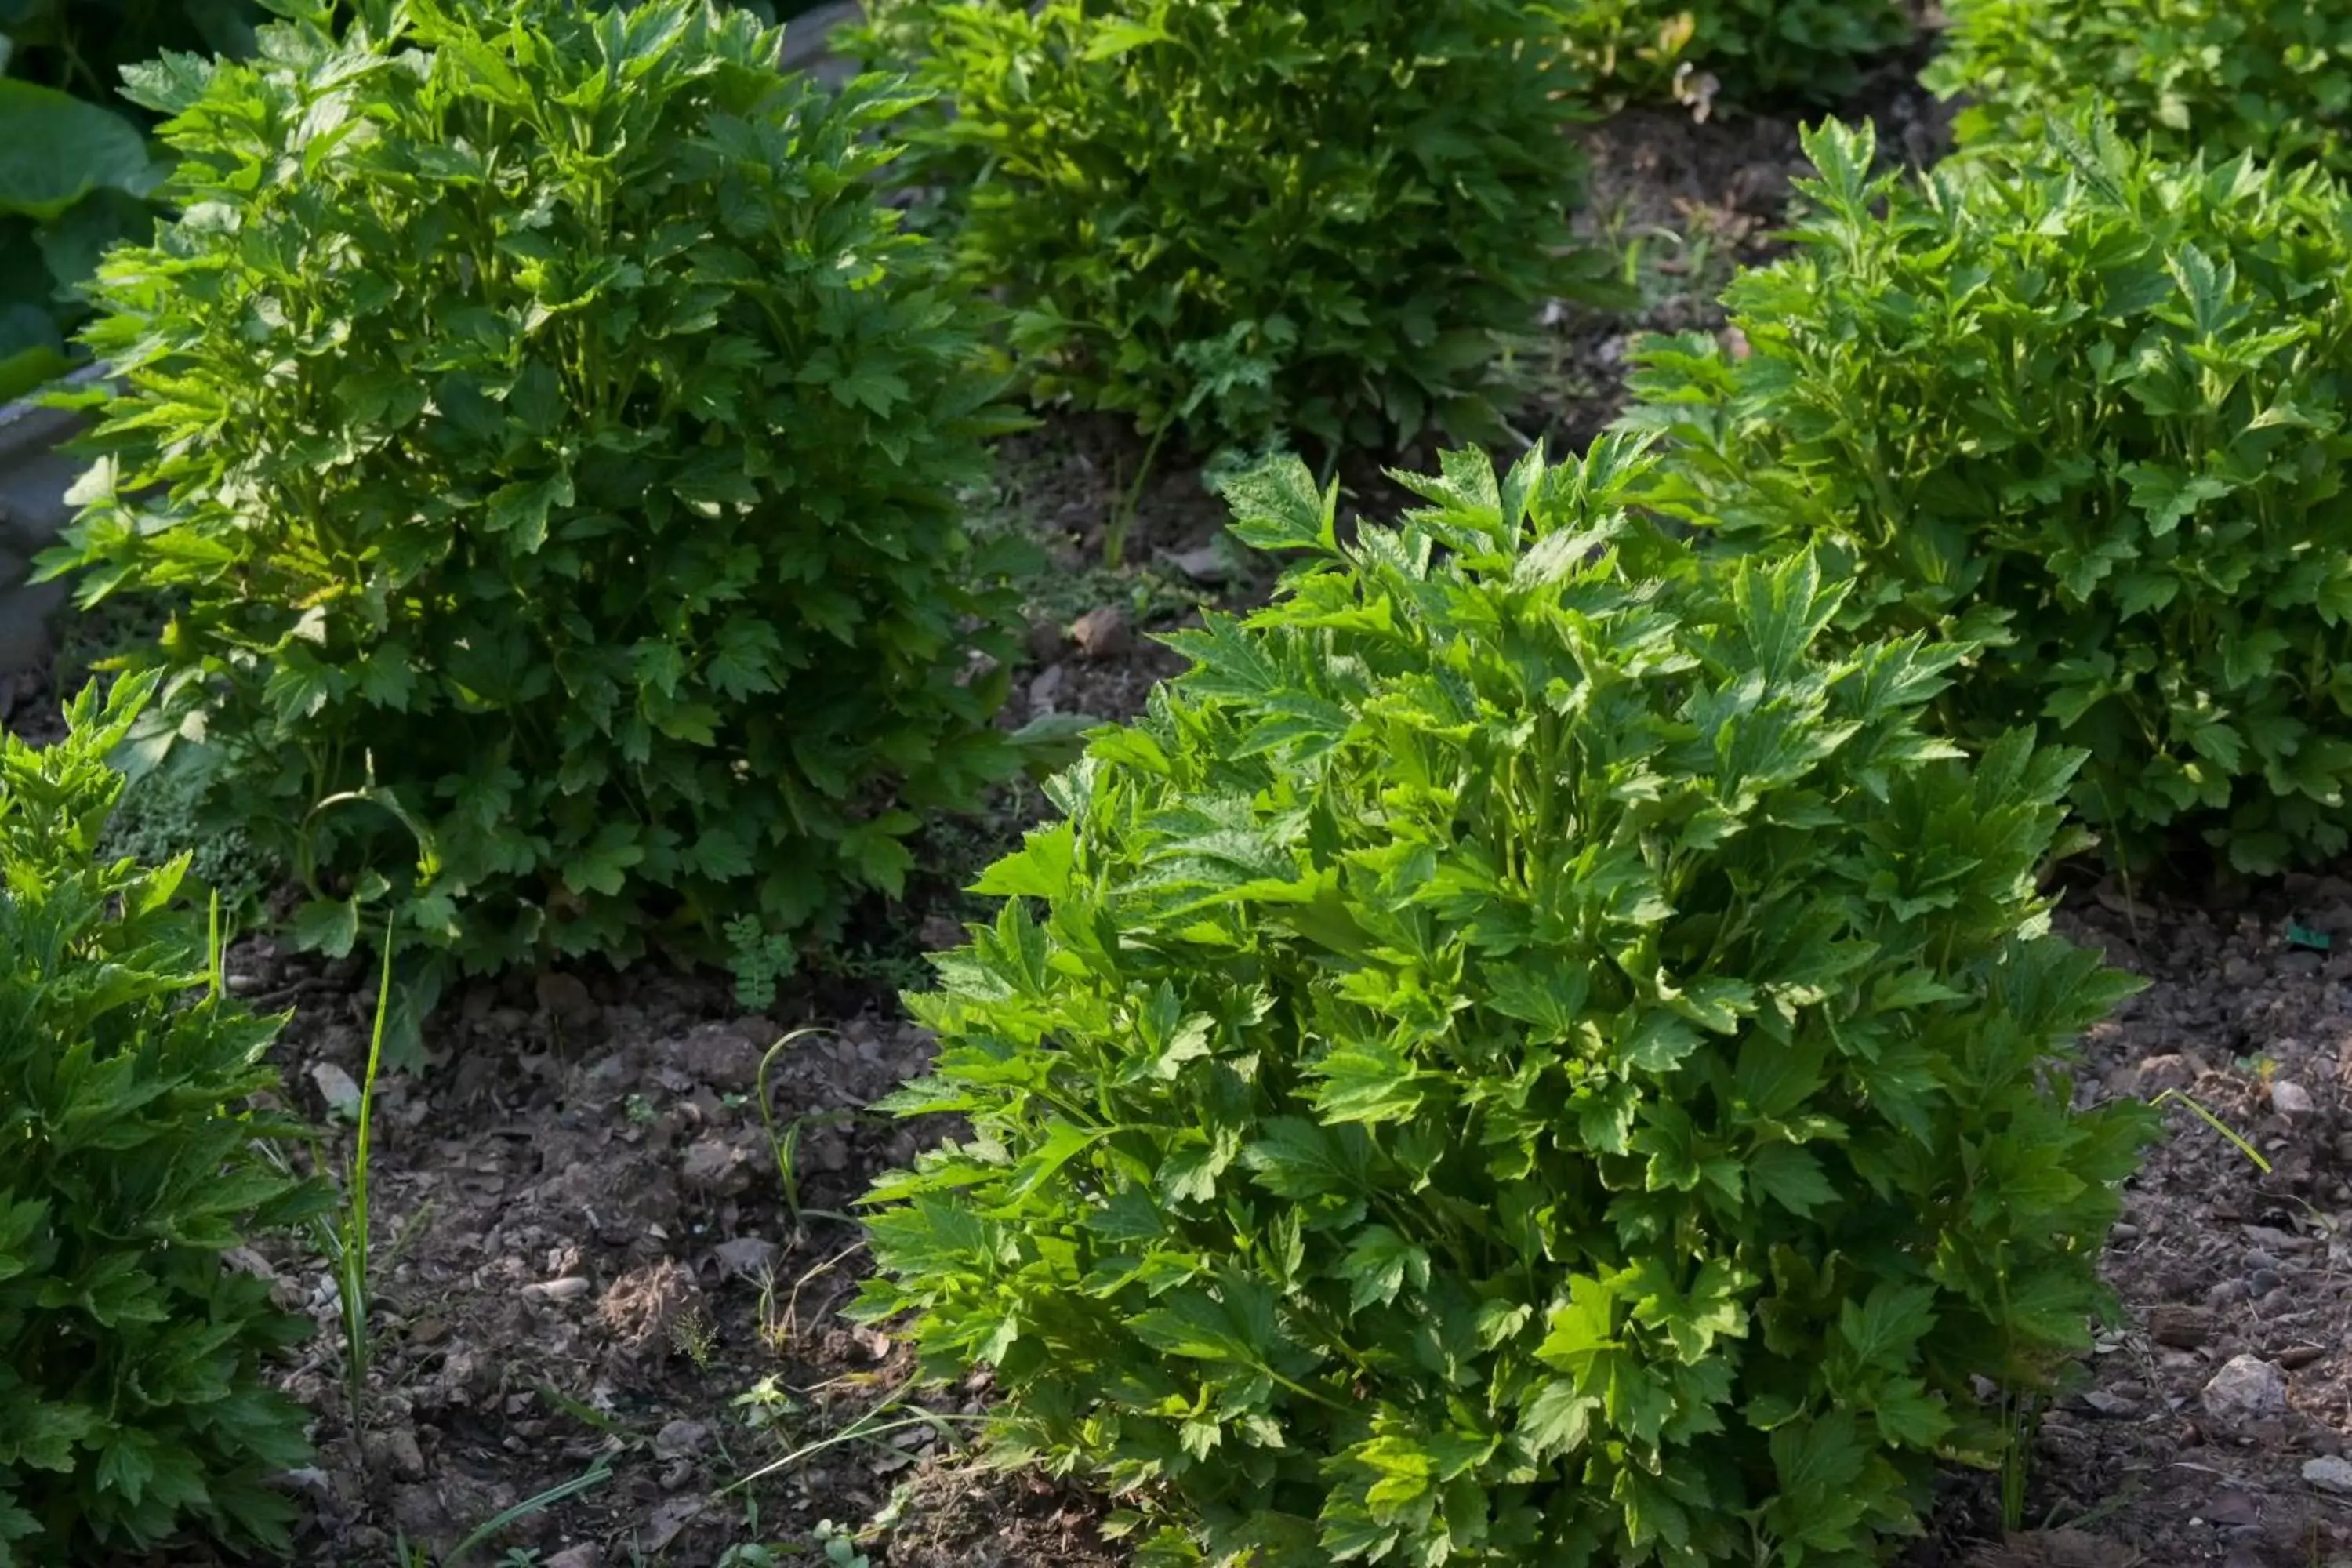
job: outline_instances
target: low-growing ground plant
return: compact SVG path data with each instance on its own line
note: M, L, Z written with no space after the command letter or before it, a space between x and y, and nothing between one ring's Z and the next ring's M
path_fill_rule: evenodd
M1012 340L1039 401L1117 412L1155 439L1176 434L1202 454L1293 432L1332 448L1391 448L1433 426L1468 438L1496 435L1508 402L1503 362L1546 300L1585 292L1599 268L1569 232L1581 188L1580 160L1559 132L1579 110L1550 27L1520 0L1349 0L1312 5L1286 0L877 0L860 47L875 59L910 63L938 101L905 127L912 151L895 169L903 183L942 192L961 269L1015 307Z
M1965 146L2012 139L2032 141L2091 100L2105 102L2126 135L2148 138L2166 155L2219 160L2243 150L2272 159L2312 159L2347 173L2346 132L2352 129L2352 12L2332 0L1948 0L1944 49L1922 79L1941 96L1967 99L1954 129Z
M275 25L250 65L169 57L133 79L183 158L170 192L187 212L152 246L118 250L101 270L89 342L125 383L104 408L80 520L50 570L78 570L84 603L131 594L172 607L163 637L131 658L171 670L167 720L203 742L216 812L312 883L296 933L331 952L356 942L371 901L394 902L400 931L480 970L539 952L632 954L655 939L715 954L730 917L794 939L824 928L854 892L897 887L920 812L968 804L1014 756L989 720L1005 677L972 675L981 652L1009 655L1005 550L971 544L955 496L986 474L985 437L1007 425L972 337L974 314L876 197L871 177L888 154L870 135L902 102L871 80L834 94L774 68L775 31L694 0L607 9L551 0L370 5L338 36L320 14Z
M2089 752L2073 802L2127 865L2200 835L2250 872L2341 853L2352 810L2352 503L2341 479L2352 453L2352 311L2340 283L2352 261L2352 198L2310 169L2292 174L2243 159L2179 165L2147 157L2095 121L2081 119L1916 182L1871 175L1871 133L1827 125L1807 138L1815 165L1792 257L1738 279L1725 297L1740 342L1684 337L1641 349L1634 426L1668 432L1679 448L1655 502L1685 510L1736 549L1818 549L1857 584L1843 619L1862 633L1931 629L1989 643L1940 706L1949 732L1971 738L2030 723Z
M1678 97L1705 112L1717 94L1739 104L1790 100L1824 103L1855 89L1864 60L1902 45L1914 35L1912 17L1901 0L1576 0L1545 7L1567 41L1570 56L1609 95L1656 100Z
M1612 437L1580 464L1449 456L1442 478L1408 479L1431 506L1339 543L1335 504L1295 462L1234 491L1243 538L1307 555L1270 609L1173 637L1193 666L1055 785L1066 816L987 876L1004 909L911 1005L940 1036L935 1070L890 1102L899 1113L962 1115L973 1129L875 1188L866 1315L905 1314L930 1374L993 1369L1001 1453L1099 1479L1130 1500L1150 1563L1772 1564L1864 1565L1880 1534L1912 1531L1937 1458L1998 1459L2002 1406L1971 1384L2042 1389L2105 1303L2094 1262L2152 1118L2137 1104L2078 1112L2057 1058L2133 983L2051 932L2036 879L2058 843L2073 754L2011 734L1970 765L1922 721L1958 649L1921 641L1829 642L1843 591L1805 553L1709 572L1623 507L1647 479L1637 448Z
M281 1549L293 1508L270 1478L305 1460L304 1413L262 1384L262 1358L308 1334L309 1322L276 1310L262 1279L224 1267L223 1255L258 1231L293 1226L323 1209L322 1187L285 1175L265 1152L299 1130L250 1105L278 1079L260 1059L278 1021L254 1017L216 991L204 923L177 897L185 858L152 867L101 852L101 838L122 781L107 762L153 683L117 684L102 708L90 687L68 709L68 737L46 749L0 735L0 1565L132 1561L186 1529Z
M184 751L130 781L110 818L102 847L108 854L153 864L187 855L187 880L194 895L218 894L226 917L240 923L259 914L262 901L273 889L278 870L269 857L257 848L242 827L212 823L206 782L193 766L194 757Z

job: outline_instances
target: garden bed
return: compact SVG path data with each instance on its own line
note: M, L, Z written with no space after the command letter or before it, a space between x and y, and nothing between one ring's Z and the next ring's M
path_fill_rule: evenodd
M315 1257L278 1252L284 1291L319 1319L317 1350L289 1384L320 1416L314 1521L303 1560L391 1564L395 1539L444 1552L509 1507L605 1468L610 1478L503 1531L471 1560L490 1563L518 1545L569 1568L643 1561L708 1564L743 1542L805 1542L820 1521L888 1522L866 1548L877 1564L1120 1563L1096 1533L1097 1504L1037 1478L982 1472L955 1446L986 1389L917 1390L904 1344L840 1316L863 1267L855 1230L830 1216L932 1132L858 1113L925 1058L929 1042L878 996L746 1016L716 981L554 975L467 992L436 1030L436 1070L392 1084L377 1105L378 1358L365 1440L355 1449L344 1421L332 1286ZM2294 882L2231 909L2135 904L2103 888L2069 897L2071 931L2156 983L2089 1040L2084 1086L2095 1096L2184 1091L2251 1140L2273 1166L2268 1175L2183 1107L2137 1182L2105 1262L2128 1321L2101 1339L2083 1384L2043 1418L2026 1479L2029 1534L2000 1549L1992 1480L1958 1475L1911 1564L2075 1568L2211 1563L2236 1568L2310 1568L2352 1548L2345 1499L2304 1477L2340 1450L2352 1394L2352 881ZM366 982L283 960L257 941L231 955L232 984L297 1012L282 1060L307 1111L365 1068ZM774 1124L802 1123L794 1220L755 1100L768 1047L800 1027L770 1072Z
M988 1388L919 1389L904 1342L843 1317L865 1263L850 1209L867 1183L940 1131L877 1119L863 1108L922 1066L930 1045L893 1000L975 910L956 886L1043 809L1034 791L1013 792L981 826L939 829L911 896L866 910L845 946L766 1013L740 1007L722 979L643 969L520 975L453 995L427 1035L431 1070L383 1085L374 1117L375 1359L356 1431L345 1393L334 1283L320 1258L285 1243L243 1258L320 1328L284 1384L317 1415L318 1463L294 1479L309 1512L298 1559L361 1568L434 1563L762 1564L826 1561L809 1542L826 1521L856 1529L870 1560L884 1565L1120 1564L1097 1501L1034 1476L984 1473L963 1447ZM2135 1184L2106 1268L2129 1313L2084 1363L2085 1382L2042 1419L2026 1477L2026 1532L2001 1543L1994 1484L1956 1477L1912 1564L2300 1567L2351 1562L2352 1466L2332 1465L2352 1424L2352 881L2273 883L2227 905L2136 901L2104 885L2070 891L2064 922L2154 984L2087 1041L2089 1095L2185 1094L2255 1143L2268 1173L2182 1106ZM1048 549L1008 723L1057 712L1122 718L1180 661L1150 639L1207 603L1244 604L1265 590L1265 570L1218 544L1218 510L1191 470L1170 464L1145 485L1124 572L1097 568L1104 529L1133 483L1137 444L1095 425L1059 424L1013 446L989 510ZM1707 328L1728 268L1767 255L1798 158L1793 125L1642 111L1594 130L1596 229L1650 237L1632 272L1646 296L1635 327ZM299 1110L327 1126L326 1163L346 1167L353 1084L364 1075L373 977L358 962L324 965L248 938L229 952L228 984L259 1007L292 1012L278 1058ZM1562 316L1526 427L1580 445L1616 411L1628 322ZM1941 123L1914 92L1887 89L1873 100L1900 155L1932 156ZM32 734L51 724L55 695L29 673L0 676L0 721Z

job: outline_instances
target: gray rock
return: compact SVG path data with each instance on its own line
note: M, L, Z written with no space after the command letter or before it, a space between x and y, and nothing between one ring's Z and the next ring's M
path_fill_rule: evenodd
M589 1294L592 1289L591 1281L583 1277L572 1276L523 1286L520 1294L526 1298L555 1302L576 1300Z
M362 1088L345 1069L331 1062L314 1063L310 1069L310 1076L330 1110L336 1114L356 1119L362 1099Z
M2282 1115L2295 1116L2311 1114L2315 1109L2315 1101L2308 1091L2294 1082L2282 1079L2272 1085L2271 1098L2273 1110Z
M2216 1419L2233 1424L2249 1423L2283 1415L2286 1408L2286 1383L2284 1373L2275 1364L2251 1354L2240 1354L2224 1364L2205 1385L2200 1395L2204 1410Z
M2352 1496L2352 1461L2340 1457L2331 1456L2315 1458L2305 1462L2301 1470L2302 1478L2308 1483L2324 1490L2339 1495Z

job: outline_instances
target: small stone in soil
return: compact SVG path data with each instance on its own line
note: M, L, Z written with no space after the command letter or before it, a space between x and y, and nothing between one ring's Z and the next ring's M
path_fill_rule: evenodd
M2205 1385L2200 1398L2207 1414L2225 1422L2243 1424L2282 1415L2286 1408L2286 1384L2278 1366L2251 1354L2240 1354L2224 1364Z
M2271 1098L2273 1110L2282 1115L2295 1116L2311 1114L2315 1109L2315 1101L2307 1090L2291 1080L2280 1079L2272 1085Z
M2339 1457L2324 1457L2307 1461L2302 1468L2301 1474L2306 1482L2324 1490L2339 1495L2352 1496L2352 1462Z
M583 1277L575 1276L526 1285L520 1292L526 1298L561 1302L576 1300L588 1294L592 1288L590 1280Z
M543 1568L600 1568L601 1555L597 1547L593 1543L583 1543L567 1548L546 1560Z
M311 1066L310 1076L329 1109L335 1113L354 1118L361 1106L362 1096L361 1088L345 1069L331 1062L318 1062Z
M1078 617L1070 627L1071 637L1084 657L1097 660L1115 658L1127 651L1133 644L1126 616L1115 606L1105 606L1089 611Z

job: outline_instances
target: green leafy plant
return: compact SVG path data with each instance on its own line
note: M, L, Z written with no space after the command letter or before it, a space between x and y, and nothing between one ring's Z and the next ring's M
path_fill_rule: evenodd
M155 214L146 199L164 174L149 151L142 121L117 97L118 69L167 48L202 47L232 54L251 48L250 0L0 0L0 402L23 394L69 368L68 334L88 312L79 293L108 245L149 231Z
M1901 0L1579 0L1543 7L1566 38L1570 56L1606 89L1644 99L1673 95L1703 103L1696 79L1702 74L1714 79L1707 90L1743 103L1779 98L1823 102L1849 93L1858 85L1860 62L1904 44L1913 34L1912 20Z
M2347 173L2346 133L2352 126L2352 13L2326 0L1948 0L1945 47L1922 79L1941 96L1969 99L1954 127L1964 145L2041 138L2049 123L2095 99L2108 104L2125 133L2153 139L2160 153L2185 158L2200 152L2216 163L2241 150L2279 159L2312 158Z
M903 183L945 190L961 268L1016 308L1013 341L1038 400L1128 415L1153 442L1175 433L1202 453L1297 431L1328 447L1390 447L1433 426L1470 438L1498 434L1505 395L1502 360L1547 298L1586 294L1597 268L1568 229L1580 194L1580 165L1559 133L1576 110L1540 16L1518 0L1344 0L1315 5L1232 0L877 0L860 49L883 61L910 60L939 103L910 121Z
M299 1129L248 1104L278 1079L260 1059L278 1028L222 996L203 927L175 898L185 859L152 868L100 854L100 841L121 781L106 762L153 683L115 685L102 709L92 687L68 706L69 736L46 750L0 735L0 1567L61 1561L126 1561L190 1527L281 1549L292 1506L267 1479L306 1458L302 1411L261 1384L262 1358L308 1333L308 1322L275 1310L263 1279L223 1266L223 1255L259 1230L295 1226L325 1206L323 1187L284 1175L264 1152Z
M1826 125L1807 137L1817 167L1793 257L1740 278L1725 296L1746 357L1706 339L1665 340L1640 350L1635 426L1669 432L1680 447L1660 504L1683 506L1736 548L1821 547L1858 581L1845 623L1863 631L1937 629L1996 645L1969 667L1942 708L1950 732L1969 737L2030 722L2090 752L2074 803L2126 864L2154 857L2179 829L2200 833L2248 871L2342 851L2352 809L2352 508L2339 474L2352 449L2352 314L2336 282L2352 261L2352 201L2325 180L2238 161L2209 168L2152 161L2091 120L1919 182L1870 175L1871 133Z
M971 544L955 495L986 472L985 437L1007 424L976 361L968 301L935 286L923 241L901 234L868 179L887 155L868 132L903 103L870 80L833 94L774 69L775 32L691 0L606 10L551 0L383 0L336 37L321 13L270 26L251 65L167 58L133 79L183 158L170 190L189 216L102 268L88 340L128 384L104 408L80 520L47 570L79 570L84 603L138 594L175 606L160 643L131 657L173 671L163 746L200 732L218 811L312 884L295 934L332 953L355 943L371 900L391 900L401 933L481 970L539 952L634 954L653 938L718 956L724 921L744 912L776 932L821 931L856 889L898 886L920 811L965 805L1017 758L989 720L1005 677L971 675L980 653L1009 657L1009 550Z
M1193 667L1055 785L1067 821L1036 832L982 884L1009 901L911 1005L941 1040L933 1073L888 1102L900 1114L958 1113L973 1130L876 1186L866 1315L903 1314L933 1376L993 1367L1002 1451L1102 1479L1156 1519L1144 1561L1518 1564L1868 1563L1874 1534L1906 1530L1937 1458L1998 1461L2001 1417L1969 1381L2044 1387L2105 1302L2094 1261L2153 1114L2137 1104L2077 1112L2055 1058L2133 983L2050 932L2037 888L2075 758L2012 734L1970 767L1920 721L1957 649L1915 639L1824 647L1842 594L1805 554L1699 574L1681 548L1622 510L1648 479L1638 447L1610 437L1579 465L1449 456L1441 479L1406 479L1432 505L1339 544L1335 503L1294 463L1231 491L1245 541L1308 554L1270 609L1171 638Z
M786 936L766 931L757 917L746 915L730 920L722 929L728 943L727 964L734 979L736 999L740 1005L753 1012L764 1011L774 1003L779 981L793 973L797 965L797 955Z

